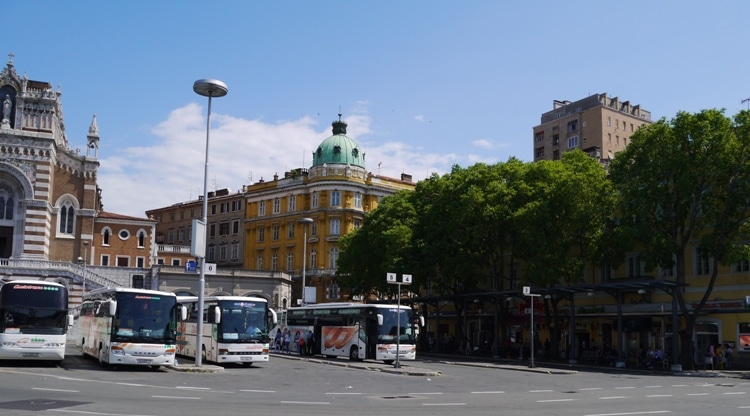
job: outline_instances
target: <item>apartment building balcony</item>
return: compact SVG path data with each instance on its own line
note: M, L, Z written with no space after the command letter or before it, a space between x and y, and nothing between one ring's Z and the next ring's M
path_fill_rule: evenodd
M190 255L191 245L183 245L161 244L157 244L157 253L172 254L183 254Z

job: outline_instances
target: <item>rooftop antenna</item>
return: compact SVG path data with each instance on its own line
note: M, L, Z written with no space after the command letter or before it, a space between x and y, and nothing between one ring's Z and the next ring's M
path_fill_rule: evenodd
M750 98L747 98L741 101L742 104L748 103L748 110L750 110Z

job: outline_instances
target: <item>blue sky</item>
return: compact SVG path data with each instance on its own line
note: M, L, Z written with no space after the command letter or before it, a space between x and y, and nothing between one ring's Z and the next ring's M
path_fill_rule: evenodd
M241 187L297 167L309 167L313 150L328 136L340 110L349 126L348 133L365 152L368 171L394 177L407 172L416 180L447 171L455 164L466 167L478 162L496 163L512 157L532 161L532 129L555 100L575 100L604 91L651 111L654 119L672 117L678 112L722 107L731 115L748 106L741 101L750 97L750 56L748 52L750 3L745 1L445 1L89 1L14 1L3 5L3 48L0 55L12 52L17 73L61 87L66 133L71 147L85 148L86 135L94 113L101 133L99 182L106 211L145 218L145 211L196 198L202 194L207 100L191 90L195 79L219 78L229 86L228 96L213 100L208 189Z

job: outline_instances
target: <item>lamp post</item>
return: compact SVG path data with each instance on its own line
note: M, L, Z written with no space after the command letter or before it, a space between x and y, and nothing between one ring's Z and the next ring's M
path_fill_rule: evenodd
M207 223L208 197L207 185L208 179L208 162L209 158L210 126L211 106L213 97L224 97L228 92L227 85L221 81L213 79L201 79L194 82L193 88L194 92L202 96L208 97L208 105L206 131L206 141L203 192L202 221L202 226L206 227ZM200 270L197 318L195 365L199 367L202 365L202 332L205 278L205 244L203 244L203 252L199 255L200 263Z
M301 304L303 307L306 303L305 295L306 291L306 253L307 231L307 225L312 223L315 221L311 218L306 218L308 217L297 220L302 224L304 229L303 252L302 278L302 297Z
M523 295L531 298L531 304L530 327L530 363L529 368L535 368L535 337L534 314L535 314L534 307L534 298L542 295L540 294L535 294L531 293L529 286L523 286ZM523 348L523 345L520 347Z

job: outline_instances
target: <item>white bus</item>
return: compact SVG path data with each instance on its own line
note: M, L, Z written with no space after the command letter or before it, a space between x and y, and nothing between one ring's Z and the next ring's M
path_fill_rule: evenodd
M0 359L23 360L46 360L59 362L64 359L67 330L73 322L73 316L68 314L68 287L56 282L36 280L15 280L4 283L0 288Z
M389 364L396 360L397 348L399 360L414 360L416 356L416 342L417 326L424 326L423 316L415 320L415 315L409 306L389 304L333 303L325 303L287 309L286 327L278 330L290 332L290 349L294 351L298 347L293 345L296 334L306 334L309 330L314 332L314 342L312 346L312 354L319 354L327 356L343 356L355 361L366 359L379 360Z
M163 365L170 366L174 365L176 346L177 322L185 317L185 308L178 306L176 294L151 290L126 288L105 288L93 291L85 295L77 324L76 345L80 347L83 354L97 358L102 365L144 365L156 368Z
M249 366L256 362L269 362L269 331L277 322L276 313L268 307L267 300L261 297L235 296L209 296L204 298L204 307L201 346L201 359L219 364L239 363ZM188 308L188 320L179 324L177 347L178 355L195 357L198 350L197 341L197 324L198 298L194 296L180 296L177 301Z

